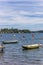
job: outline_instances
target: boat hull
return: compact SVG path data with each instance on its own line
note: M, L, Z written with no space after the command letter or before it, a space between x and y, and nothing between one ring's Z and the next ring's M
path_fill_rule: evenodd
M11 40L13 41L9 40L11 41L3 41L4 44L7 44L18 43L18 40Z
M25 49L36 49L40 47L42 45L40 44L35 44L31 45L23 45L22 48Z
M0 49L5 48L4 46L0 46Z

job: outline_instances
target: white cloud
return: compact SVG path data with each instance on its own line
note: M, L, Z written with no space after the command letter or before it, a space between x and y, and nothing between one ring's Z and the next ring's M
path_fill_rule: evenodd
M37 1L38 2L43 1L43 0L0 0L1 1L15 1L13 2L18 1L32 1L36 2Z
M24 15L28 15L39 14L43 14L43 12L35 12L31 13L33 12L21 11L17 11L9 12L9 11L6 13L2 11L1 13L0 11L0 17L1 15L0 20L0 24L9 24L7 25L12 24L16 24L14 23L19 24L25 24L23 25L28 24L34 24L43 23L43 18L38 18L34 17L36 18L29 17L22 16Z
M34 24L43 23L43 18L39 19L41 18L33 18L21 17L19 16L14 19L15 21L15 22L23 24Z
M21 10L19 13L22 15L32 15L39 14L43 14L43 12L36 12L38 11L34 12L24 11Z

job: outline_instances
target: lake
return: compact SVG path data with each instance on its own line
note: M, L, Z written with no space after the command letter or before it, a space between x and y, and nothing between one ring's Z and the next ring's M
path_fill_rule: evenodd
M28 50L24 50L22 49L22 45L23 45L27 44L26 45L30 44L41 43L43 46L43 33L14 33L16 34L13 33L11 34L0 34L0 45L2 41L9 40L13 40L17 39L19 42L16 44L4 44L5 48L3 53L0 53L0 65L43 65L43 47L41 47L38 49ZM32 34L34 34L34 37L32 37Z

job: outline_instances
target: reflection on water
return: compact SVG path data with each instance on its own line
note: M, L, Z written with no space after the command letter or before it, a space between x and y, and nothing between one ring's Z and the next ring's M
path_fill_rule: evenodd
M23 34L19 33L21 34L16 34L15 33L15 38L13 36L14 34L2 34L2 37L0 37L0 41L7 40L11 40L16 38L18 41L19 39L19 43L17 44L4 44L5 48L3 53L0 53L0 65L43 65L43 47L38 49L28 50L24 50L22 49L22 45L27 44L38 43L42 43L43 46L43 40L38 39L42 37L43 37L43 33L42 32L39 36L39 33L35 33L34 35L35 37L33 41L32 38L31 34L25 34L27 33ZM1 35L1 34L0 33L0 35Z

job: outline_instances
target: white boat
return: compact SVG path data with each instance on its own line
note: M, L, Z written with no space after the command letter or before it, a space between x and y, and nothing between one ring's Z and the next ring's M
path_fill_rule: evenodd
M16 43L18 43L18 40L10 40L6 41L3 41L4 44Z
M24 45L22 46L24 50L25 49L34 49L38 48L42 46L42 44L33 44L31 45Z

